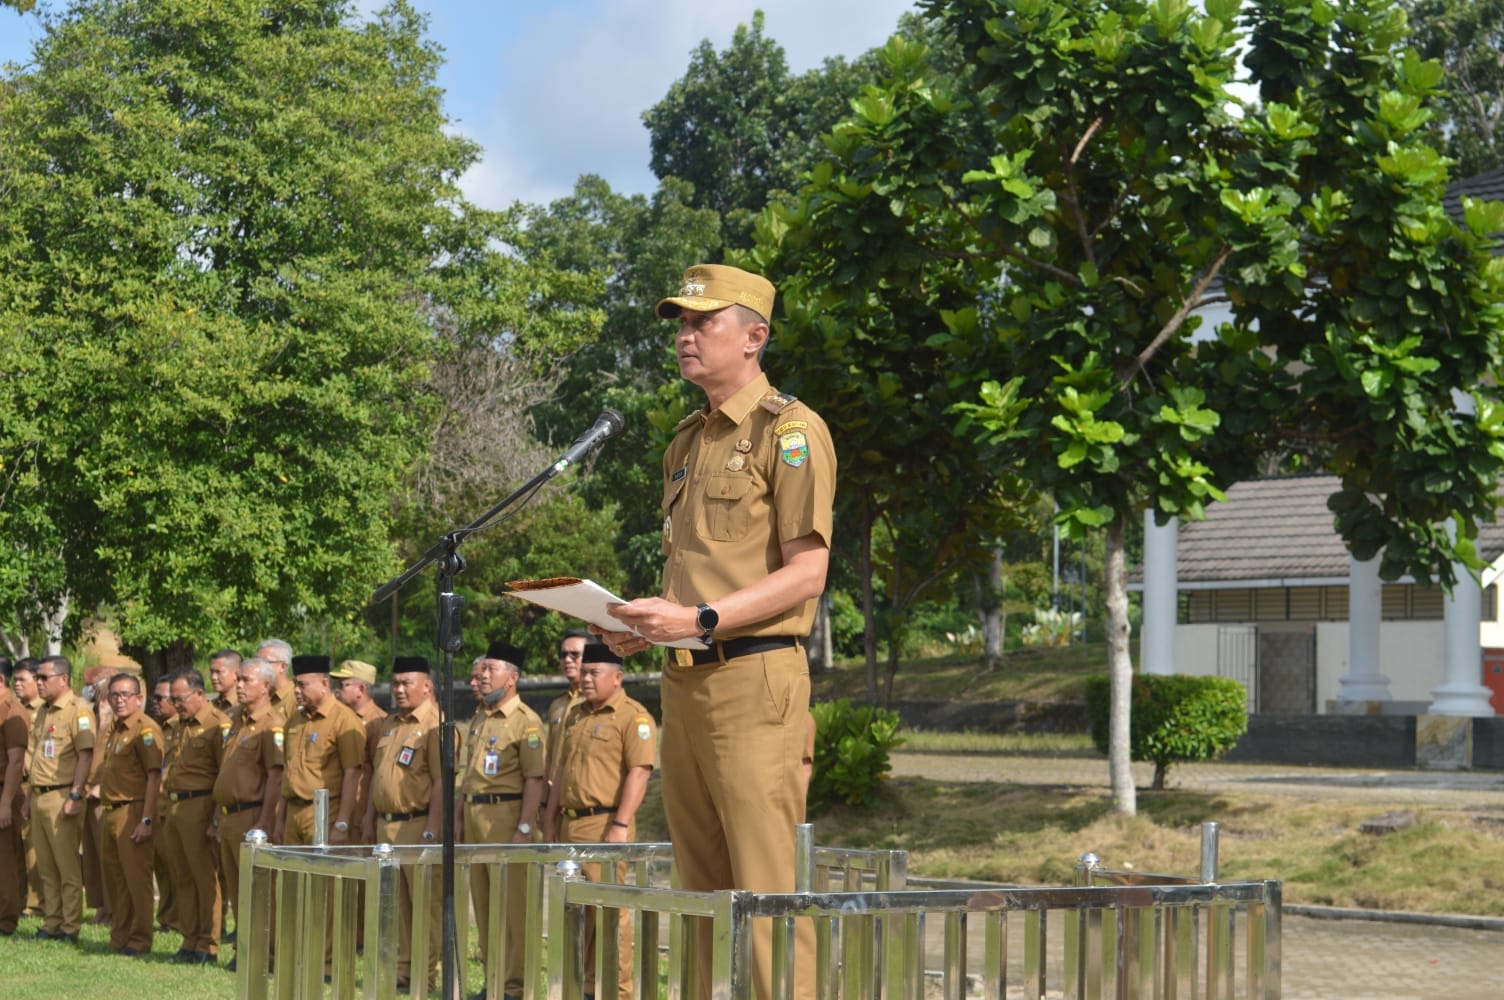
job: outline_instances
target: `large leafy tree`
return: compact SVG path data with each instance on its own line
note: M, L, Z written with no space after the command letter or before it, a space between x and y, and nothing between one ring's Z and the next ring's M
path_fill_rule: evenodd
M813 173L803 204L848 218L842 247L846 298L905 295L937 305L945 261L960 304L938 312L947 330L926 343L962 352L999 375L963 413L1057 501L1066 532L1105 531L1109 654L1113 688L1112 787L1117 810L1136 809L1127 751L1129 678L1124 530L1142 509L1194 518L1276 444L1298 437L1343 483L1332 502L1338 528L1360 558L1382 552L1384 572L1450 581L1454 560L1469 561L1475 521L1489 516L1504 447L1494 391L1481 385L1498 367L1500 266L1490 262L1487 234L1501 229L1497 209L1470 205L1466 225L1454 225L1440 208L1447 170L1421 133L1440 70L1399 50L1404 18L1382 3L1259 3L1207 2L1204 15L1180 0L1055 3L1048 0L933 0L923 5L955 32L969 70L947 80L903 41L889 43L890 78L867 91L835 138L857 149ZM947 139L949 122L979 111L997 139L986 157ZM1264 104L1240 108L1227 86L1236 78L1240 24L1249 28L1247 66ZM1197 338L1196 308L1213 300L1219 279L1235 320ZM1478 417L1454 415L1453 390L1474 391ZM785 244L809 238L810 224L796 216L778 238ZM831 292L814 285L807 303L813 319ZM1455 515L1461 526L1455 544L1441 525Z
M1456 161L1456 176L1467 177L1504 165L1504 46L1504 3L1499 0L1410 0L1410 42L1424 58L1439 60L1445 72L1436 104L1437 115L1429 125L1435 143Z
M5 82L0 112L0 320L8 403L26 419L3 442L13 475L3 514L40 542L27 556L56 562L77 605L109 609L128 645L184 655L194 642L221 642L325 620L350 630L372 587L394 565L388 516L433 404L427 385L437 344L431 316L466 285L449 267L474 252L460 235L489 224L461 200L455 181L478 152L448 131L433 76L439 58L413 8L399 1L364 26L352 23L346 3L314 0L201 4L82 0L48 24L31 70Z

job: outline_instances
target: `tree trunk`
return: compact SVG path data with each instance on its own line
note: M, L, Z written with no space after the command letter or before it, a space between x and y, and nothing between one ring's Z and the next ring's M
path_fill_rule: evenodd
M823 632L819 656L821 667L821 672L831 671L834 665L833 618L833 601L828 589L820 598L820 607L824 615L826 626Z
M62 637L63 627L68 615L70 601L66 593L59 601L58 606L52 611L44 615L43 624L45 656L56 656L62 654Z
M149 650L142 647L122 645L122 651L142 664L143 680L149 693L158 680L184 669L193 669L195 665L195 651L192 644L179 639L163 649Z
M1003 561L1001 547L992 551L988 572L988 584L986 598L982 605L982 618L985 668L989 671L997 669L1002 662L1005 619L1003 608Z
M1126 559L1124 548L1124 516L1117 516L1108 525L1106 541L1106 634L1108 650L1110 685L1109 761L1114 813L1130 816L1136 815L1136 794L1131 769L1130 746L1130 728L1132 665L1130 658Z
M827 591L817 599L815 616L805 649L809 668L812 675L824 673L831 668L830 651L830 622L831 604Z
M885 682L881 706L886 709L891 706L893 685L899 666L900 653L902 644L901 637L897 635L890 635L887 659L887 665Z

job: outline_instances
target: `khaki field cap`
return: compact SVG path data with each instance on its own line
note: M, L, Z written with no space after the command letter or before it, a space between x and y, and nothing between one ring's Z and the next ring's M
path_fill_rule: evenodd
M731 266L711 264L696 264L685 271L678 294L661 300L656 307L656 314L663 319L676 319L684 309L703 312L712 312L734 305L742 305L754 311L766 321L770 318L775 295L774 286L765 278Z
M369 685L375 685L377 676L377 672L374 666L366 662L354 660L346 660L341 662L337 669L330 672L330 677L335 679L352 678L363 681Z

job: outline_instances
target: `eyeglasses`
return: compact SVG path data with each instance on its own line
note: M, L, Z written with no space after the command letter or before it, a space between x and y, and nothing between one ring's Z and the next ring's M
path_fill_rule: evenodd
M583 657L583 651L577 651L561 650L558 656L562 659L578 659Z
M60 677L66 677L66 674L57 673L47 674L38 673L34 675L35 679L39 681L48 680Z
M139 696L136 692L124 690L119 691L110 691L107 696L110 700L123 699Z

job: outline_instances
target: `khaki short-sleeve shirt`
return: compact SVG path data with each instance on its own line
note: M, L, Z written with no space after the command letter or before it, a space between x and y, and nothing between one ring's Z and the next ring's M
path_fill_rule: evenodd
M283 769L285 736L281 719L269 705L263 705L253 711L242 705L237 707L237 716L226 739L219 772L214 783L214 799L217 804L228 807L262 800L265 794L267 776L275 769Z
M108 804L138 800L144 797L149 772L162 769L164 739L161 727L144 711L138 711L127 719L117 718L112 724L105 743L104 759L98 777L101 801Z
M598 708L585 699L571 712L566 724L559 775L561 808L577 809L617 805L621 786L627 773L637 766L654 767L657 748L656 725L650 713L623 691L619 691Z
M408 713L394 712L387 717L378 736L374 754L371 801L377 813L408 813L429 811L433 793L441 778L442 759L440 747L440 715L437 705L430 699Z
M713 412L699 410L680 424L664 456L663 589L665 599L688 606L711 601L756 583L783 565L781 545L812 533L831 545L836 456L825 422L810 407L774 391L761 373ZM817 601L812 599L762 622L716 635L717 640L749 636L805 636L812 626Z
M316 789L323 788L329 790L331 801L340 797L345 769L362 767L365 759L365 728L357 716L330 694L318 708L297 711L286 728L284 754L285 763L282 787L283 798L311 800Z
M44 703L37 713L32 730L32 754L30 780L33 787L44 787L73 783L75 779L79 753L93 750L95 745L94 719L89 705L69 690L64 693L51 705Z
M178 731L164 763L163 788L166 792L198 791L213 788L220 768L231 727L229 719L206 700L197 715L178 719Z
M464 795L522 793L525 779L542 777L545 773L545 744L542 721L515 693L511 698L489 707L472 718L466 741L468 752L460 788Z
M546 767L550 774L556 769L559 762L566 720L571 710L584 699L580 691L570 691L555 698L550 704L547 713Z

